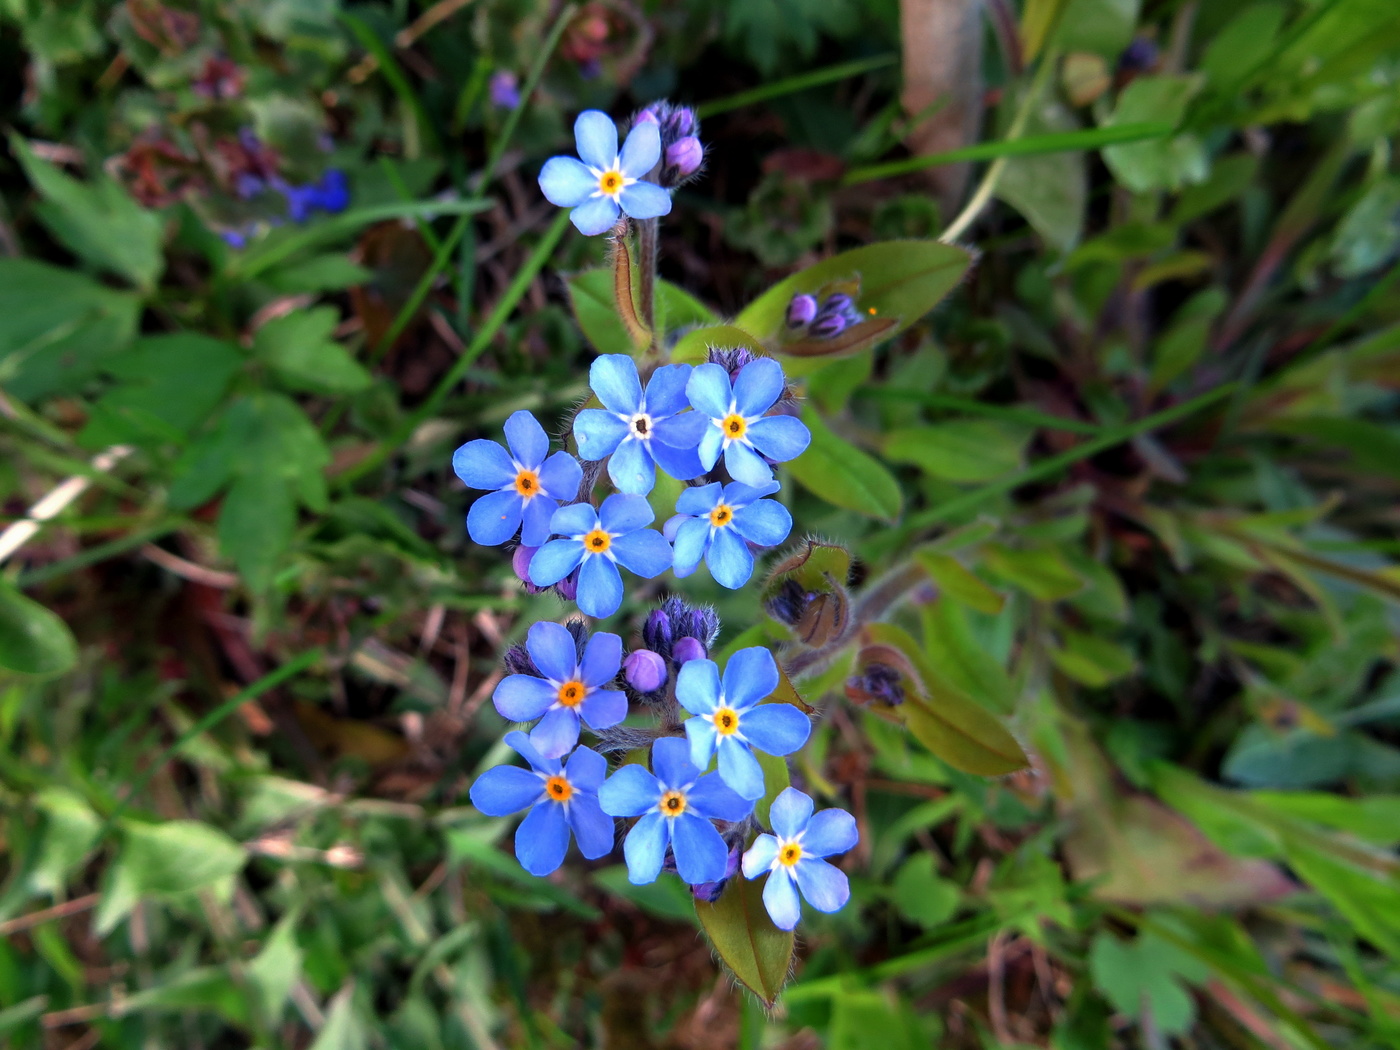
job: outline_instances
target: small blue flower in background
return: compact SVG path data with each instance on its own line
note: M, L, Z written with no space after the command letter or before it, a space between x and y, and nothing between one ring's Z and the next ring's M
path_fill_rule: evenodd
M644 392L633 359L624 355L604 355L595 360L590 369L590 385L606 409L585 409L576 416L573 429L582 459L593 461L609 456L608 475L622 493L647 495L654 486L656 464L677 480L690 480L705 471L695 450L705 430L706 420L690 410L685 391L693 366L682 364L662 366L653 373Z
M581 112L575 123L576 147L581 160L560 156L546 161L538 180L544 196L554 205L572 209L571 220L581 233L592 236L609 230L622 212L639 221L668 214L672 206L669 193L654 183L639 181L654 168L661 156L660 134L655 122L638 122L630 131L619 154L617 144L617 128L611 119L599 110Z
M722 679L717 664L707 659L690 660L679 669L676 687L677 701L694 716L684 721L691 763L704 770L718 751L718 772L723 781L744 799L759 799L764 794L764 775L753 750L784 757L801 747L810 735L811 723L806 714L789 703L760 704L777 689L781 678L771 653L761 646L739 650L729 660Z
M721 365L709 363L696 366L687 384L686 393L696 412L708 418L711 425L702 438L698 450L703 468L711 470L723 452L726 469L734 480L752 486L761 486L773 480L772 469L763 457L782 463L800 455L810 442L810 433L801 421L789 416L764 416L783 394L784 380L781 366L771 358L758 358L743 366L731 387L729 374Z
M611 616L621 605L623 590L618 564L648 580L666 571L672 563L671 548L659 532L645 528L655 517L645 497L615 494L605 500L599 512L586 502L560 507L554 514L549 528L562 538L543 544L530 561L529 576L536 586L549 586L568 576L576 567L580 568L577 590L578 609L593 617Z
M516 76L513 72L506 70L499 70L491 75L488 86L488 94L492 105L502 109L514 109L520 106L521 98L518 88L518 81Z
M739 821L752 812L752 802L739 797L715 774L704 774L689 760L687 743L676 737L665 737L654 741L651 753L653 773L636 764L623 765L599 788L598 801L604 813L619 817L641 816L627 835L623 848L631 883L639 885L653 882L662 870L668 845L672 850L678 875L689 884L716 882L724 878L729 850L712 821Z
M580 658L573 633L560 624L541 620L530 627L525 648L539 675L513 674L500 681L492 697L499 714L513 721L524 722L542 718L530 735L530 741L547 759L566 755L578 742L581 719L594 730L614 726L627 716L627 700L621 691L602 688L616 677L621 666L622 644L619 635L598 632L589 638Z
M350 201L349 188L345 173L337 169L329 169L317 182L299 186L292 185L278 180L277 188L287 200L289 218L296 223L304 223L317 211L324 211L330 214L337 214L347 208Z
M515 833L516 855L522 866L534 876L548 875L560 866L567 851L571 831L584 857L593 860L610 852L614 841L614 822L600 810L597 795L608 767L605 758L588 748L578 747L563 765L559 759L541 756L523 732L515 731L505 735L505 742L529 762L530 771L514 766L498 766L483 773L471 786L470 797L474 807L490 817L504 816L529 808L528 814Z
M520 529L522 543L537 548L551 536L550 521L561 501L575 498L582 480L582 470L576 460L564 451L549 455L549 438L530 412L520 410L511 415L504 425L509 454L498 443L483 439L472 440L455 450L452 469L469 488L497 490L474 501L466 522L471 539L489 547L506 542Z
M819 911L830 913L839 910L850 899L847 875L821 858L844 852L855 846L859 837L854 817L840 809L827 809L813 816L813 800L805 794L791 787L782 790L771 805L769 817L774 834L760 834L742 858L743 875L752 880L767 872L769 877L762 893L765 906L776 927L791 931L800 919L801 907L798 893Z
M747 544L769 547L782 543L791 531L792 519L788 510L777 501L761 498L779 490L776 481L755 488L734 481L725 487L717 483L686 489L679 497L676 506L677 516L666 523L665 534L673 541L675 574L682 578L694 572L702 556L714 579L726 588L737 589L747 583L753 573L754 557Z

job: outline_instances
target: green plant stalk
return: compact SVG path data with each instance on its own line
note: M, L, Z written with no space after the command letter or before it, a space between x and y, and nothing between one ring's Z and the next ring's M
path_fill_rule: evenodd
M342 11L338 16L365 49L376 59L379 69L398 97L413 115L421 132L427 135L434 152L441 154L441 138L426 109L387 46L362 19L352 14Z
M864 387L858 392L863 395L905 401L917 401L929 407L959 411L1057 431L1094 436L1104 433L1102 426L1030 410L991 404L949 395L931 394L919 391L878 387Z
M21 574L16 581L16 586L23 589L55 579L116 556L177 531L189 523L184 517L167 520L110 541L87 549L71 557Z
M898 63L898 55L890 53L835 65L795 76L700 104L695 108L698 118L704 119L748 105L794 93L827 83L844 80Z

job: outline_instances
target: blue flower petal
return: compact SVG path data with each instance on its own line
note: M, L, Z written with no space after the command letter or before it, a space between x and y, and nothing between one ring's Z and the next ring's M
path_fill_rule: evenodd
M706 521L696 518L684 519L676 532L673 548L673 568L677 578L683 578L693 573L708 549L710 538L710 527Z
M623 211L634 219L643 220L666 215L672 210L672 200L670 194L663 188L651 182L639 181L625 186L618 195L618 201Z
M736 590L742 587L749 581L754 569L754 558L743 539L739 537L732 527L724 527L715 530L705 557L707 566L716 582L729 589Z
M654 514L647 500L641 496L624 494L614 494L604 501L599 512L599 520L603 528L611 533L618 534L628 533L650 524L654 518Z
M749 425L746 435L755 447L764 455L778 462L785 462L796 458L804 452L810 443L811 437L809 430L799 419L791 416L777 415L762 418Z
M653 489L655 481L655 470L646 442L634 439L630 439L620 442L607 464L608 475L620 492L643 497Z
M602 812L595 798L575 794L567 809L567 818L582 854L587 859L597 859L611 852L614 842L615 826L614 821Z
M715 753L717 740L717 731L709 719L702 717L692 717L685 720L683 724L690 749L690 761L698 768L703 769L708 766Z
M624 719L629 711L625 694L619 691L598 689L590 692L579 708L580 713L589 726L595 730L608 728L616 725Z
M644 400L646 412L654 417L670 417L685 410L689 405L685 392L686 384L694 367L688 364L672 364L657 368L648 380Z
M587 167L575 158L561 156L552 158L545 163L538 178L538 183L543 194L552 203L559 207L574 208L581 204L599 189L599 179L590 172Z
M586 645L579 668L582 681L588 686L595 688L603 686L615 678L621 666L622 654L622 642L618 635L606 632L598 632L591 635ZM590 718L590 724L594 724Z
M811 798L797 789L788 787L778 794L770 807L769 816L771 829L784 840L794 838L805 829L811 818L814 806Z
M684 481L694 478L705 472L705 468L694 448L679 448L671 446L656 438L650 444L651 456L658 466L667 474L673 478ZM694 413L687 413L683 418L689 418ZM673 422L667 419L666 423Z
M522 516L522 498L512 489L489 493L477 499L468 511L467 522L468 534L477 543L486 546L498 545L512 538L520 528Z
M580 574L576 599L579 610L588 615L599 618L610 616L619 609L623 596L623 585L618 570L613 562L602 556L595 555L585 559Z
M573 433L579 449L579 454L583 459L593 461L599 460L612 453L629 432L628 425L611 412L598 409L585 409L576 416L573 426Z
M803 897L817 910L827 913L835 912L846 904L850 895L848 880L846 874L824 860L803 857L795 866L795 876Z
M657 163L661 154L661 144L659 128L655 122L646 121L635 124L629 132L623 144L620 156L620 170L627 178L640 178L648 174Z
M652 883L659 874L663 864L670 831L667 819L654 810L642 817L633 827L624 841L624 858L627 864L630 882L637 885Z
M749 418L761 415L769 410L782 393L784 382L782 368L773 358L755 358L741 369L733 385L733 392L738 412Z
M590 531L598 526L598 516L594 508L585 502L563 505L555 512L550 525L556 534L563 536L578 536Z
M583 546L581 542L569 539L550 540L531 557L527 571L531 582L540 587L550 586L567 576L577 567L583 556Z
M516 472L508 454L497 442L477 438L459 447L453 454L453 470L468 487L480 489L499 489L511 484L514 480Z
M557 758L567 755L577 744L580 731L580 720L575 710L564 707L558 707L547 712L530 734L530 740L543 756Z
M736 510L733 521L733 527L744 539L761 546L775 546L785 541L790 533L792 525L791 513L780 502L768 499L760 499Z
M543 428L530 412L523 410L517 410L504 423L504 430L508 445L515 460L528 469L537 470L544 462L549 452L549 438Z
M663 737L653 743L651 756L653 773L664 789L680 789L696 781L701 771L690 762L688 741L675 737ZM659 792L653 799L653 805L659 800Z
M758 485L765 484L772 480L772 469L759 455L746 445L738 442L732 442L725 451L724 458L725 467L734 479L748 485Z
M486 771L477 778L470 789L469 796L473 805L483 814L493 817L500 817L525 809L544 797L544 782L534 773L516 766L496 766Z
M752 813L754 805L752 800L744 799L725 783L719 773L709 773L699 778L688 793L687 800L691 809L698 814L705 817L733 822L744 819Z
M716 662L706 659L688 660L681 666L677 676L676 695L679 702L687 711L697 715L707 715L713 713L718 706L721 687L720 675Z
M676 508L677 513L699 517L705 516L721 502L723 489L719 482L715 482L701 486L686 488L677 499Z
M539 471L539 482L545 494L555 500L570 501L576 499L582 480L582 470L576 459L566 452L560 451L548 457Z
M760 704L744 713L741 720L742 731L753 748L770 755L783 756L790 754L803 746L811 733L811 722L809 717L793 705L785 703Z
M779 846L775 836L768 834L759 834L744 855L741 864L743 875L752 880L769 869L777 858Z
M557 682L563 682L574 677L578 661L576 644L573 636L564 625L550 621L540 621L530 626L527 634L526 647L531 659L544 676Z
M579 747L570 756L565 764L565 770L570 783L577 791L589 793L595 796L605 777L607 770L607 760L601 755L587 747Z
M729 850L711 821L690 812L685 812L671 820L672 847L679 876L688 884L716 881L724 877Z
M629 356L618 354L607 354L596 358L590 367L589 378L590 387L601 402L610 412L629 416L639 411L643 398L642 388L634 360Z
M779 685L780 677L776 663L770 651L763 646L753 646L735 652L727 662L723 677L723 689L726 700L732 707L743 708L756 704L773 693Z
M702 438L697 448L697 454L702 464L703 468L707 471L713 468L718 459L723 447L723 434L717 426L711 425Z
M794 882L787 870L780 867L770 873L763 891L763 901L771 919L778 928L785 930L791 930L795 928L801 916L801 902Z
M732 482L724 487L724 501L737 506L747 506L780 490L781 486L777 481L772 480L760 486L747 485L737 482Z
M718 364L706 363L695 367L687 383L686 391L688 399L695 410L710 418L721 418L729 413L732 397L732 392L728 372Z
M522 501L521 543L532 548L542 546L552 535L551 524L552 516L558 505L556 501L542 495L537 495L526 501Z
M706 431L713 426L706 415L693 411L685 411L675 415L669 415L655 424L654 433L656 440L665 445L673 448L694 450L698 446ZM651 386L655 386L654 380Z
M611 168L618 155L617 127L609 116L600 110L590 109L580 113L575 122L574 129L577 152L584 163L594 168L606 170Z
M639 577L651 579L663 573L672 566L672 550L660 533L649 529L641 529L613 539L611 550L618 563Z
M524 758L535 772L548 776L558 775L563 767L557 758L544 758L536 749L525 732L518 730L512 730L503 737L504 742Z
M856 845L859 839L859 833L855 819L851 814L843 810L832 808L816 813L811 819L803 836L802 847L805 854L817 857L823 857L848 851Z
M600 196L589 199L571 211L570 218L575 227L586 236L593 236L607 232L617 221L620 214L620 208L610 197Z
M600 805L605 813L617 817L628 817L637 816L656 808L663 792L657 778L639 764L627 764L622 766L602 784L597 793Z
M558 803L547 801L534 807L518 828L515 839L517 859L525 870L536 876L548 875L560 866L567 851L570 835L563 807Z
M540 678L524 674L513 674L504 678L495 688L493 699L496 709L503 717L515 722L528 722L540 717L557 699L556 690Z
M749 747L729 736L721 741L718 747L718 772L723 782L742 798L752 800L764 797L764 775L761 767ZM749 715L745 714L741 720L741 726L748 721Z

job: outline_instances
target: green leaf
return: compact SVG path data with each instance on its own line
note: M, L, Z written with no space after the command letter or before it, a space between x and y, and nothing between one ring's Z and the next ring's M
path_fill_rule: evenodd
M1056 48L1066 52L1089 52L1116 59L1130 43L1138 21L1140 0L1068 0L1057 31L1053 37Z
M247 965L248 976L256 991L262 1018L269 1024L275 1025L279 1022L286 1002L302 971L302 964L305 953L296 942L295 927L300 915L295 908L279 921L257 955Z
M1157 341L1153 353L1150 389L1154 392L1164 389L1194 366L1204 352L1214 323L1227 304L1226 292L1216 286L1198 293L1179 309L1170 327Z
M63 889L72 873L82 865L97 840L101 822L82 797L64 787L52 787L41 790L34 801L45 817L39 852L27 880L29 887L37 893L56 895Z
M290 389L330 394L344 394L357 392L370 386L370 373L351 357L346 349L334 341L332 334L339 323L339 312L334 308L325 306L303 311L295 311L267 322L254 334L253 355L268 365Z
M234 562L251 590L261 593L269 587L281 558L290 545L296 526L296 499L288 479L271 473L249 472L237 476L225 497L219 513L218 532L221 551Z
M1050 650L1049 654L1052 661L1062 672L1079 683L1094 688L1101 688L1133 673L1137 664L1132 654L1116 643L1098 636L1062 628L1060 632L1063 648Z
M1032 433L1026 428L988 419L964 419L892 431L886 436L882 452L893 461L915 464L932 477L958 482L978 482L992 480L1023 468L1025 450Z
M1194 1000L1181 982L1202 983L1210 974L1204 965L1181 949L1146 932L1131 942L1124 942L1105 930L1096 936L1089 954L1090 973L1094 983L1117 1011L1135 1019L1142 1019L1146 1010L1150 1010L1153 1023L1165 1034L1180 1035L1190 1028L1195 1016Z
M1010 715L1015 709L1016 688L1001 663L973 633L962 606L947 600L940 600L926 605L923 611L923 625L925 652L928 662L953 684L988 709L1003 715Z
M0 670L27 676L46 677L63 674L72 669L77 661L77 644L66 623L54 613L21 593L6 581L0 580Z
M826 1050L925 1050L934 1044L920 1014L908 1005L880 990L844 987L832 999L831 1025L825 1045Z
M1005 597L991 587L954 557L929 549L915 551L915 559L943 594L972 609L991 615L999 614L1005 603Z
M902 509L902 495L897 481L882 464L836 435L811 409L804 407L802 417L812 434L811 444L801 456L787 464L787 469L796 480L815 494L832 504L892 523L898 519Z
M54 165L36 156L22 137L10 135L11 146L29 178L44 199L37 209L41 221L72 251L96 267L125 278L145 292L153 289L164 267L162 244L163 221L157 213L147 211L134 202L120 185L104 175L86 184L69 177Z
M635 885L630 882L626 865L618 864L599 869L591 874L591 881L609 894L631 902L646 913L666 920L692 923L696 922L695 899L685 884L675 879L659 879L649 884Z
M1198 138L1190 134L1181 134L1173 137L1144 142L1109 146L1103 150L1104 160L1118 181L1134 192L1143 193L1153 190L1176 190L1187 184L1205 182L1209 169L1204 149ZM1199 89L1201 80L1198 76L1143 76L1135 79L1124 89L1106 126L1158 122L1178 126L1184 117L1187 105Z
M1360 869L1321 845L1296 836L1285 836L1286 861L1298 876L1326 897L1358 934L1368 940L1389 957L1400 957L1400 886L1393 875L1388 879Z
M1014 549L990 542L982 550L983 562L992 573L1041 601L1057 601L1077 593L1085 587L1085 581L1072 567L1059 550L1052 547Z
M1088 197L1088 180L1083 153L1066 152L1009 158L996 185L996 196L1018 210L1050 246L1063 253L1072 249L1082 234ZM1051 96L1037 102L1025 129L1029 134L1072 131L1079 128L1078 119L1061 103Z
M910 858L897 872L891 885L891 899L905 918L927 928L934 928L947 922L956 912L961 895L958 885L937 876L933 855L922 852Z
M36 995L0 1011L0 1036L7 1035L36 1020L48 1007L49 995Z
M279 294L292 295L338 291L370 282L374 275L373 271L352 262L342 253L326 253L273 269L262 279Z
M207 824L190 820L176 820L158 824L122 821L123 842L118 864L129 874L133 888L141 895L168 896L182 894L209 887L241 871L248 857L244 848L223 832Z
M614 277L610 268L596 268L574 275L566 281L575 317L595 352L599 354L622 354L631 356L636 349L618 312L614 292Z
M1199 68L1207 77L1214 93L1230 96L1238 84L1249 76L1274 50L1275 42L1287 13L1284 5L1276 3L1258 3L1243 9L1213 35L1200 60Z
M141 989L126 997L123 1003L123 1011L167 1011L191 1015L212 1011L238 1027L247 1027L249 1020L248 997L226 967L202 966L180 972L165 984Z
M792 963L795 940L793 933L778 929L771 920L762 902L762 882L737 877L729 880L719 900L713 903L695 901L696 916L717 953L736 978L760 999L765 1006L771 1008L787 980Z
M356 1013L353 1001L354 987L352 982L344 986L333 998L324 1024L309 1050L369 1050L370 1044L369 1033L364 1022Z

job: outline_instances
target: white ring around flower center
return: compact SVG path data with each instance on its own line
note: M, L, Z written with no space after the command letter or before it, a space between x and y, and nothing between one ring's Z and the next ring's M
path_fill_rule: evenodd
M654 431L655 422L651 416L644 412L638 412L629 417L625 417L629 430L629 436L644 441L650 441Z
M598 189L593 193L593 197L605 196L616 200L623 189L639 180L626 176L621 169L620 155L613 162L607 169L589 168L590 172L598 182ZM606 188L611 184L612 188Z

